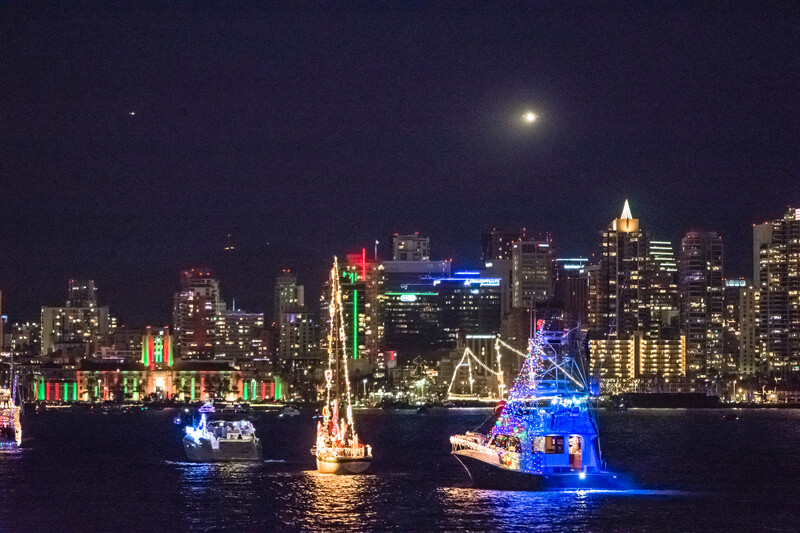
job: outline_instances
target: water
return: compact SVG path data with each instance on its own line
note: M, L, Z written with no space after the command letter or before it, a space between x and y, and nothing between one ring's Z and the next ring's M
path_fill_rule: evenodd
M637 480L637 490L626 492L525 493L473 490L464 470L449 453L448 436L477 426L487 417L487 410L432 410L426 416L404 411L355 413L361 439L373 445L375 458L369 475L343 477L316 475L309 450L315 435L315 420L265 418L255 424L264 445L264 463L198 465L185 462L171 412L153 412L113 415L54 412L27 417L23 450L0 453L0 531L216 531L228 529L250 531L430 531L644 531L800 531L800 410L741 410L737 421L724 421L722 410L633 410L622 413L601 413L603 453L610 467Z

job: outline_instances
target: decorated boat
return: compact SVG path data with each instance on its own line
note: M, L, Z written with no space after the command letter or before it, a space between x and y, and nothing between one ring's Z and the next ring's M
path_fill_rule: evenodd
M316 457L317 469L320 473L331 474L358 474L364 472L370 465L372 458L371 447L360 442L356 430L352 412L351 394L347 363L343 309L338 263L335 257L331 272L330 285L329 325L327 340L328 366L325 372L326 384L326 398L322 410L322 418L318 423L316 444L310 451Z
M20 447L22 438L22 430L20 417L21 407L17 405L17 376L13 371L13 366L12 364L11 377L11 388L4 388L0 389L0 447Z
M617 475L607 471L601 457L598 423L586 370L587 356L580 342L578 329L566 330L561 322L538 320L527 353L519 352L525 358L521 370L505 401L499 405L497 420L489 433L471 432L450 437L452 453L464 467L476 487L503 490L624 489L624 483Z
M240 417L222 416L215 415L215 410L213 404L207 403L199 409L200 418L197 423L186 427L183 442L184 450L189 461L208 462L259 461L262 457L262 446L251 422Z

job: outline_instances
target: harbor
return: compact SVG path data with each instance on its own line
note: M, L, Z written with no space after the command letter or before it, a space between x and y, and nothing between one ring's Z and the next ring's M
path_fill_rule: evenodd
M799 410L668 410L632 409L625 412L599 411L604 457L614 470L637 479L637 488L629 492L567 492L547 493L474 490L467 474L451 454L449 436L480 425L492 414L492 409L431 409L423 416L412 410L355 410L360 437L378 450L368 472L357 476L319 475L308 445L315 440L316 420L310 417L282 418L268 411L253 422L258 435L265 440L262 462L198 464L186 461L174 420L176 410L146 411L111 416L57 409L26 418L24 446L16 452L0 451L0 495L5 503L0 513L0 528L5 531L150 530L238 529L272 531L387 530L466 530L575 529L599 531L643 530L656 523L669 530L756 530L779 515L774 531L797 531L800 525L795 509L799 499L800 451L796 445L800 420ZM740 419L730 423L722 417L736 411Z

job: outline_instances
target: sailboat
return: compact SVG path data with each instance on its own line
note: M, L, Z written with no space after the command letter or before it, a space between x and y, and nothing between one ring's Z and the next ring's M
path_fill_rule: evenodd
M370 465L372 458L371 446L361 443L356 432L352 411L351 394L347 364L347 358L341 288L338 262L335 257L330 279L329 325L327 340L328 367L325 372L326 384L326 397L322 412L322 420L318 423L316 445L311 450L312 455L316 456L317 469L320 473L333 474L358 474L364 472Z
M20 447L22 438L22 431L20 417L20 412L21 408L17 405L17 374L14 372L12 363L11 368L11 376L12 385L11 389L5 388L0 388L0 447Z
M606 470L601 455L597 417L593 404L586 369L587 358L578 339L578 329L566 330L560 320L538 320L522 368L505 401L500 404L501 411L489 434L471 432L450 437L452 453L465 468L475 486L488 489L507 490L550 490L621 489L626 488L619 476Z

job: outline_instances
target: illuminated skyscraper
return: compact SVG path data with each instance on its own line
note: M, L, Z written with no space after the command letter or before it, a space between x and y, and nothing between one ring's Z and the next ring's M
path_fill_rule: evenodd
M384 294L384 267L377 259L371 259L366 256L366 249L361 252L357 254L347 254L347 259L340 267L343 313L346 322L345 326L346 346L350 356L354 359L367 358L374 361L382 345L384 330L382 315Z
M563 311L565 319L571 322L580 323L582 327L586 327L589 293L588 266L588 259L582 258L561 258L555 260L555 275L556 279L554 289L555 298L554 302L555 306Z
M764 355L768 369L781 374L800 371L800 208L790 208L783 218L760 225L754 226L754 245L758 252L758 279L760 291L760 314L759 335L765 351Z
M174 296L173 321L180 357L184 359L214 359L217 341L222 339L218 326L224 319L225 308L220 296L219 284L207 269L192 269L181 273L181 288Z
M65 307L42 307L41 338L41 346L42 354L47 354L59 349L66 348L79 351L89 355L97 349L102 338L109 333L109 312L108 307L97 307L96 288L93 281L70 280L69 285L68 300Z
M217 354L218 359L221 356L227 359L251 359L257 356L261 351L261 345L263 341L264 313L249 313L239 310L226 310L225 319L221 328L221 343L216 346L222 352Z
M651 380L685 375L685 343L675 320L678 314L677 291L669 242L657 241L651 254L648 234L640 228L639 219L633 218L627 199L621 216L613 220L608 229L602 232L602 247L597 264L589 267L589 316L592 362L598 369L602 378L614 381L624 390L635 380Z
M723 265L723 246L722 239L716 232L691 231L682 239L679 266L682 328L687 340L687 366L689 377L708 379L719 373L728 371L731 366L724 358L722 341L723 331L724 294Z
M622 337L630 335L634 332L646 329L647 324L646 313L645 278L648 264L647 235L639 228L639 220L632 217L629 205L626 199L622 215L618 218L614 219L608 229L602 232L602 245L599 266L596 272L597 289L595 296L597 300L593 305L595 312L592 316L590 326L594 331L594 338L611 336Z
M554 290L554 254L550 234L546 234L536 239L529 238L512 243L512 306L516 308L525 308L552 299Z
M282 315L286 310L296 310L305 307L304 296L304 286L297 283L297 275L293 273L289 269L285 269L276 277L274 293L274 312L273 317L276 323L279 322Z
M395 234L392 239L392 259L395 261L427 261L431 258L429 249L430 243L429 237L420 235L417 233L412 234Z
M500 229L494 228L490 231L482 234L482 260L484 263L499 260L512 260L513 243L524 240L526 234L525 229L508 231Z

